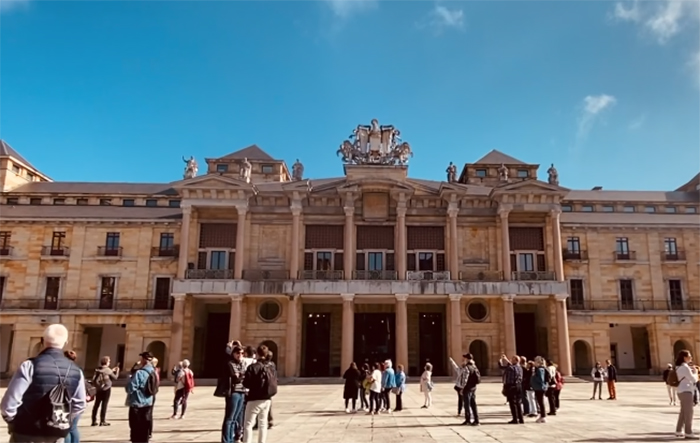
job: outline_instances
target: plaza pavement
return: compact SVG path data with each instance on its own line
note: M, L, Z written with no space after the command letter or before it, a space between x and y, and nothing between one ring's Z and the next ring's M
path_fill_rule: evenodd
M498 383L481 383L477 396L482 426L478 427L461 426L463 418L456 418L456 395L450 382L438 383L433 393L434 406L429 409L420 409L424 399L417 384L410 384L404 396L404 412L369 417L366 413L345 414L342 396L342 384L281 385L273 404L275 427L268 433L268 443L456 443L460 442L483 443L557 443L578 442L620 443L673 441L678 407L669 406L665 387L662 382L634 382L618 383L618 401L590 400L592 386L589 382L568 383L562 391L560 415L548 418L548 424L535 424L533 419L526 419L526 425L507 425L510 415ZM154 415L155 420L153 442L183 443L188 442L215 443L220 441L220 427L223 416L223 399L212 397L214 387L198 386L190 397L187 415L184 420L171 421L172 387L163 386L158 395ZM90 427L89 409L80 421L81 443L128 442L127 409L124 405L124 388L114 387L108 417L111 427ZM8 441L4 422L0 427L0 442ZM700 406L696 409L695 430L700 431Z

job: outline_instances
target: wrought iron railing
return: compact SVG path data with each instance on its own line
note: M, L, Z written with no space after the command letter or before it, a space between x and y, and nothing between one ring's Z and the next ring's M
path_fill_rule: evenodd
M587 260L588 258L587 251L583 250L572 250L564 249L562 252L563 259L568 261Z
M186 269L185 279L233 279L233 271L229 269Z
M353 272L353 280L397 280L398 276L397 271L383 270L357 270Z
M153 247L151 251L151 257L178 257L179 253L179 246L175 245L168 247Z
M166 299L114 299L105 297L98 299L53 299L47 298L35 299L3 299L0 303L0 310L92 310L96 311L105 310L128 311L157 310L167 310L172 309L172 303L170 298Z
M636 251L614 251L613 256L614 260L619 261L632 261L636 260Z
M450 281L450 271L407 271L407 280L430 281Z
M121 247L113 247L99 246L97 252L98 256L105 257L120 257L122 256L123 248Z
M516 271L511 273L512 281L552 281L556 280L555 272L550 271Z
M644 312L661 311L700 311L700 300L693 299L681 300L638 300L582 300L572 301L570 298L567 302L567 309L574 311L615 311L619 312L624 311Z
M60 247L50 246L43 246L41 250L41 256L48 257L50 256L55 257L68 257L70 254L70 248L61 246Z
M289 270L265 270L253 269L251 270L243 270L243 276L242 276L244 280L254 281L277 280L289 280Z
M471 270L467 271L460 271L460 281L479 281L494 282L503 281L503 271L487 270Z
M677 250L679 251L669 252L662 252L661 257L662 261L672 262L673 261L684 261L686 260L686 256L685 251L683 251Z
M337 270L303 270L298 272L298 278L301 280L339 280L343 279L343 271Z

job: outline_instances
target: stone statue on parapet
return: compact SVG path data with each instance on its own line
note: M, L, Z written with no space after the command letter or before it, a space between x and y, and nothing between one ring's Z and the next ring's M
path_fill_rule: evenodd
M498 168L499 179L502 181L506 181L507 182L509 178L509 172L507 167L503 164Z
M239 175L240 179L250 184L252 170L252 166L250 162L249 162L247 158L244 158L241 164L241 166L239 171Z
M192 155L188 160L183 156L183 160L186 164L184 171L183 178L188 179L192 178L196 176L198 171L198 165L194 157Z
M447 176L447 181L451 183L455 182L457 181L456 177L457 171L456 165L453 164L453 162L450 162L446 170Z
M301 181L303 177L304 168L303 164L298 160L300 159L296 159L296 162L293 164L292 169L292 177L294 181Z
M341 156L344 163L349 164L366 165L370 164L381 165L405 165L413 154L409 144L401 141L399 131L391 125L380 125L377 119L373 119L369 125L358 125L349 138L342 143L337 151L337 155Z
M550 167L547 171L548 175L548 183L554 185L559 185L559 178L557 169L555 168L553 162Z

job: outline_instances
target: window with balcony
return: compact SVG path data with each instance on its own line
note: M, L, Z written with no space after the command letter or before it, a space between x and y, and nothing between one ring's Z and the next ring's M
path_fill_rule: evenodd
M60 289L61 277L46 277L46 283L45 294L44 309L50 310L54 310L58 309L58 301Z
M620 297L620 306L622 310L634 310L634 301L633 280L629 279L624 279L619 281Z
M673 279L668 281L669 287L669 300L670 308L674 310L683 310L683 298L681 280L677 279Z
M477 169L476 172L476 177L484 178L487 177L487 170L485 169Z
M228 251L220 250L213 250L209 252L208 269L215 270L222 270L227 269Z
M365 225L357 227L356 244L357 250L355 260L355 269L352 278L359 280L395 280L397 277L394 266L394 231L392 226L385 226Z
M317 251L315 255L315 259L314 270L323 271L328 271L333 270L333 253L330 251Z
M187 271L188 278L209 279L229 279L233 277L233 270L235 263L235 256L237 224L233 223L202 223L200 226L200 231L198 257L196 269L191 269Z
M618 260L630 260L631 256L629 248L628 238L624 237L618 237L616 240L616 246L615 255Z
M583 279L571 279L569 283L570 289L570 296L567 300L570 309L575 309L579 310L584 309L584 294Z
M116 293L117 278L113 276L102 276L100 280L100 292L99 309L113 309L114 305L114 300Z
M298 278L302 279L333 280L342 278L344 269L344 255L343 251L344 243L344 225L306 225L305 230L306 234L305 239L305 249L303 270L299 272ZM360 265L364 265L364 260L362 260Z
M0 231L0 255L7 256L11 254L11 245L10 247L11 239L11 231Z
M154 309L159 310L164 310L172 308L172 299L170 295L171 289L171 277L157 277L155 281L154 290Z
M120 256L120 233L116 232L108 232L106 235L104 250L104 256Z
M175 256L174 233L161 233L160 236L159 246L157 251L157 255L162 257L165 256Z
M678 249L677 245L676 238L664 238L664 251L666 260L678 260Z
M65 232L61 232L55 231L57 232L53 232L52 237L51 244L48 253L52 256L60 256L65 255L64 253L66 234Z
M444 238L444 226L407 226L407 267L408 273L407 278L417 280L446 280L450 278L449 274L446 269L445 249Z
M571 259L576 260L581 259L581 254L580 241L579 237L569 237L567 240L567 248L565 252L565 259Z
M547 271L545 256L544 230L540 227L511 227L509 230L509 237L511 249L510 264L513 280L521 280L525 281L536 280L550 280L554 279L553 274Z

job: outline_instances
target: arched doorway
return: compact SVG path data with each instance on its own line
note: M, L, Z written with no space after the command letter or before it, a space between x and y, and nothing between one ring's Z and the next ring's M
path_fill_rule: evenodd
M275 366L278 366L278 349L277 345L274 341L268 340L261 342L261 345L263 345L267 346L268 350L272 352L273 356L272 361L274 362Z
M579 375L586 375L591 369L593 365L592 361L592 357L589 344L584 340L576 340L573 345L574 355L574 374Z
M484 341L480 340L473 340L470 344L469 348L469 352L473 355L475 362L480 371L482 375L487 375L489 367L488 349L487 345Z
M685 350L689 350L693 355L693 352L689 344L684 340L678 340L674 343L673 347L673 351L672 362L675 362L675 360L680 351Z
M146 350L151 353L154 357L158 359L158 367L161 373L167 372L166 368L165 366L167 362L165 360L166 348L165 344L161 341L153 341L147 346Z

